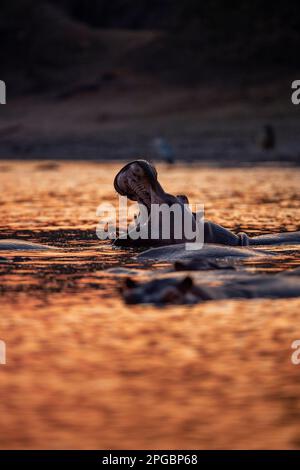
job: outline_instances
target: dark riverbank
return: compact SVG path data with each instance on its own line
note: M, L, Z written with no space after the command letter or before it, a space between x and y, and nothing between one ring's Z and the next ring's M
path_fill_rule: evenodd
M1 107L0 122L0 158L19 159L114 160L129 160L138 156L144 156L150 159L166 161L190 161L212 165L241 165L277 162L283 164L298 165L300 160L300 110L290 102L290 83L286 81L262 88L244 91L231 88L227 89L206 85L189 89L174 87L168 89L152 82L150 89L138 88L133 80L124 91L123 86L107 85L98 90L74 91L72 96L64 97L51 93L31 94L8 99L8 104ZM264 131L266 124L273 128L273 145L268 149L264 144ZM164 142L157 145L157 141Z
M300 70L297 52L300 47L300 9L297 2L277 2L271 9L263 8L260 2L242 1L235 5L226 5L221 1L206 1L203 5L194 0L184 2L164 0L158 4L141 1L133 8L131 2L116 0L108 4L100 0L89 2L75 0L55 1L11 0L5 1L0 22L1 58L1 80L5 80L7 87L7 104L0 107L0 158L34 159L90 159L95 160L128 159L141 155L160 160L171 159L228 165L265 162L298 163L300 150L299 108L291 104L291 83L300 77ZM265 125L272 126L275 132L275 143L266 149L261 144L261 132ZM172 149L171 153L154 147L156 138L163 138Z

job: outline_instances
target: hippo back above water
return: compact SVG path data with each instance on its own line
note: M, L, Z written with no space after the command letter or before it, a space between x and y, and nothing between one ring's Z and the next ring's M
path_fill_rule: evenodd
M270 256L270 252L254 248L226 246L222 245L205 244L201 249L195 250L187 250L185 244L184 244L171 245L149 249L139 254L137 258L141 260L149 260L172 261L187 259L191 259L195 260L198 258L246 258L255 257Z
M22 251L45 251L49 250L58 249L58 248L42 244L30 242L22 240L8 239L3 239L5 240L0 240L0 250L7 251L13 251L17 250Z

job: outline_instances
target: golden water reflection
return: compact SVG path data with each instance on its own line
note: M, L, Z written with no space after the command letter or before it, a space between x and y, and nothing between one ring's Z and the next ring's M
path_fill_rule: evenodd
M111 183L120 163L60 163L48 166L37 163L0 163L1 198L0 203L0 238L19 238L51 244L61 249L50 253L6 252L1 255L0 272L1 310L0 319L0 338L7 344L7 366L0 366L0 444L1 448L220 448L300 448L300 368L291 364L291 343L300 337L299 318L300 300L230 300L204 303L196 306L176 306L161 308L148 305L127 306L123 303L119 290L121 276L106 269L119 266L141 267L133 258L134 252L112 248L110 243L97 240L95 230L97 224L96 209L101 202L113 202L117 199ZM300 171L295 168L266 168L216 169L177 165L170 167L159 165L161 180L169 192L188 195L192 202L205 202L206 218L234 229L253 234L300 229L299 181ZM300 266L299 257L294 247L284 247L275 263L249 261L248 269L275 271ZM167 266L158 262L153 270Z

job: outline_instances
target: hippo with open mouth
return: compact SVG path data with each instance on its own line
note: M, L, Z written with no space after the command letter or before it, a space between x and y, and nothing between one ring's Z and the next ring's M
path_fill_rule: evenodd
M193 230L197 230L197 223L196 214L189 210L187 196L183 195L174 196L165 192L158 180L156 168L146 160L136 160L124 166L117 174L114 181L114 186L117 192L122 196L126 196L131 200L136 201L147 209L148 213L148 218L146 222L152 229L153 222L151 208L155 205L166 205L170 207L176 204L177 207L181 208L183 215L189 219ZM300 242L300 231L250 237L243 232L236 234L229 230L215 223L208 221L204 221L204 243L208 244L225 245L233 247L270 245L286 243L293 244ZM180 244L193 241L185 238L183 229L181 238L175 237L174 228L176 220L171 221L170 236L166 238L161 236L161 227L158 228L159 237L144 239L132 239L129 233L116 239L114 243L119 246L136 246L155 247L165 245ZM153 233L150 229L148 233Z

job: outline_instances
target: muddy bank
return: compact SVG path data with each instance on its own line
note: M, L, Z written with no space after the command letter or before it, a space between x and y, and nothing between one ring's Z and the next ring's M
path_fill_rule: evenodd
M202 87L188 90L163 88L156 84L149 84L149 91L139 88L134 79L123 93L121 84L116 88L106 85L103 90L75 94L69 98L59 98L51 94L29 95L8 100L8 104L1 107L0 126L1 145L0 150L0 159L42 159L91 160L131 160L139 156L161 161L188 161L205 164L229 166L278 162L282 164L298 165L300 160L300 133L298 108L289 103L289 95L284 103L281 97L289 93L290 83L279 86L277 98L272 98L273 90L267 99L262 95L258 103L255 90L252 95L238 90L234 93L217 88ZM268 146L264 133L267 125L273 129L273 144Z

